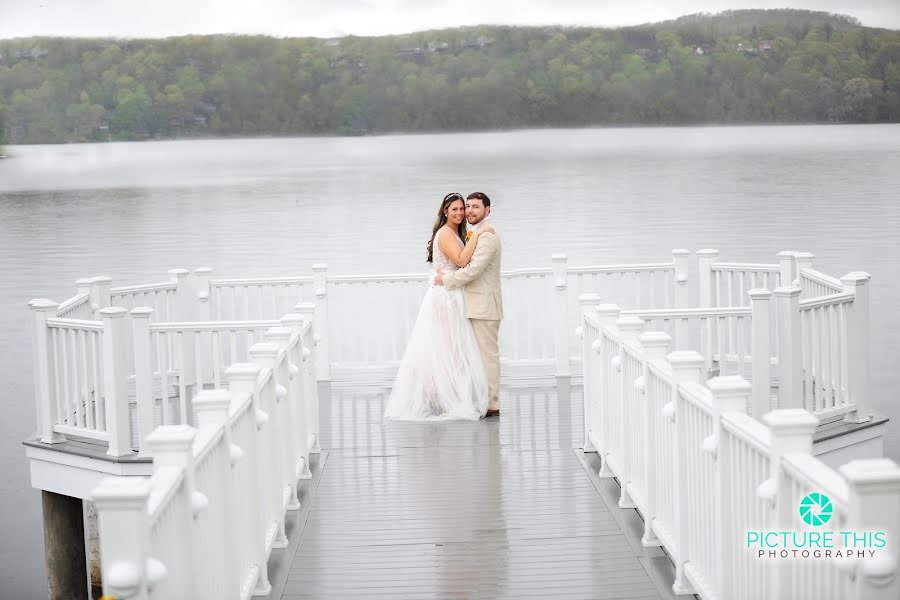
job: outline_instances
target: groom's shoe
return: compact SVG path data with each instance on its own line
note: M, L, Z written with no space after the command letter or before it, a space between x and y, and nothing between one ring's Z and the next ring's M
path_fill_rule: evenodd
M500 414L500 410L498 409L488 409L486 412L485 417L499 416Z

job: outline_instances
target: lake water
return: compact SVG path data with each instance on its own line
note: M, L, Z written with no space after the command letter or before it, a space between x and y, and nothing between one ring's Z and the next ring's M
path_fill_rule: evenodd
M900 461L900 409L894 399L900 386L900 242L900 126L834 126L548 130L500 133L342 138L230 140L12 147L0 164L0 258L5 283L0 286L0 381L5 394L5 415L0 421L0 598L45 598L40 494L30 488L22 441L35 429L28 301L42 296L60 301L73 295L76 278L107 274L119 285L166 280L168 268L212 266L220 277L307 274L313 262L328 262L332 274L424 271L424 247L441 198L450 191L485 191L494 202L494 222L504 235L504 268L548 266L551 253L567 252L571 264L663 261L673 248L719 248L725 261L772 262L781 249L814 252L816 268L837 276L859 269L872 273L871 384L876 409L891 418L885 454Z

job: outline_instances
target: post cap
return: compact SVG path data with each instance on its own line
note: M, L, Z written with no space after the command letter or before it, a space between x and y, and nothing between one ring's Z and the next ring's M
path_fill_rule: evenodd
M91 492L91 498L100 509L116 506L126 505L136 509L144 506L150 494L152 487L150 479L146 477L122 476L105 478L96 489Z
M284 326L289 327L297 327L302 326L302 324L306 322L306 318L302 314L294 313L288 313L281 318L281 322Z
M197 412L217 412L227 410L230 406L232 395L227 389L217 389L215 390L205 390L200 392L193 401L194 407Z
M197 432L192 426L181 424L183 425L163 425L155 428L146 439L146 443L149 445L152 454L156 455L162 451L184 451L190 449Z
M786 433L807 434L813 434L820 420L807 410L796 408L794 409L777 409L763 415L763 421L776 433L782 434Z
M674 369L698 369L703 366L705 360L703 356L697 352L692 350L686 351L681 350L669 353L666 358Z
M616 325L619 329L627 331L638 331L642 330L645 324L645 321L639 317L631 315L621 316L616 322Z
M780 259L793 259L797 256L795 251L781 251L783 252L779 252L776 256Z
M616 316L620 313L620 309L618 305L614 304L599 304L596 308L597 316Z
M310 302L300 302L295 305L294 310L301 314L310 313L314 313L315 309L315 304Z
M841 473L850 483L868 485L874 484L887 486L896 489L900 484L900 467L893 460L886 458L875 458L871 459L860 459L851 461L838 468Z
M80 278L75 281L75 285L78 286L85 286L89 285L94 282L93 278Z
M776 297L799 297L802 292L801 288L796 286L791 286L789 287L779 287L774 290L773 293Z
M718 249L701 249L696 252L697 255L701 257L715 257L719 256L720 252Z
M102 317L111 318L119 318L123 317L129 313L127 309L120 307L108 307L100 310L99 313Z
M142 318L149 318L155 310L149 307L134 307L130 312L133 318L135 317Z
M248 352L251 357L268 358L274 358L278 355L280 348L278 345L270 342L258 342L251 346Z
M650 331L642 333L639 337L639 340L644 348L657 347L666 347L671 343L672 339L670 335L662 331Z
M578 301L579 305L594 305L598 304L601 300L600 295L595 293L585 293L578 296Z
M795 252L794 255L797 260L812 261L815 257L815 255L809 252Z
M312 271L315 272L323 272L327 270L328 269L328 265L324 263L318 263L313 265L312 266Z
M201 275L205 275L209 274L213 272L213 268L209 267L199 267L194 270L194 274Z
M282 326L274 326L267 329L264 334L264 338L267 338L275 340L285 340L289 339L292 334L292 330L288 327Z
M563 262L567 261L567 255L563 253L560 253L556 254L552 254L551 258L552 262Z
M92 278L92 283L100 285L105 284L109 284L112 282L112 278L108 276L97 276Z
M773 295L771 291L767 289L763 288L754 288L747 292L751 300L768 300Z
M35 299L28 302L28 307L33 310L38 311L46 312L56 310L60 304L48 299Z
M752 386L744 377L737 375L719 376L712 378L707 381L707 386L715 396L720 398L741 397L746 397L752 392Z
M673 249L672 251L672 255L676 257L688 257L692 254L689 250L685 249Z
M225 369L226 376L229 381L253 381L255 382L259 375L261 368L260 366L252 363L235 363Z
M181 278L185 277L189 275L189 271L185 269L181 268L175 268L167 271L170 276Z
M845 285L859 285L867 283L871 280L871 273L860 271L856 271L847 274L841 278L841 282Z

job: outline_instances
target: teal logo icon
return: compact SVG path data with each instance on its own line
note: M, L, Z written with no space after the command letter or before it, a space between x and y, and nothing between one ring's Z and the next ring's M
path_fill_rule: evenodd
M799 514L804 523L813 526L821 526L827 523L831 518L833 511L833 506L829 498L823 494L817 492L813 492L805 496L801 501L799 507Z

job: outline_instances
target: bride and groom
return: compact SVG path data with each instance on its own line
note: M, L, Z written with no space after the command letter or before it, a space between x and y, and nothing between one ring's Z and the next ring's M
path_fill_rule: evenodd
M495 230L487 220L491 211L491 202L487 195L477 191L464 199L459 193L451 193L443 198L427 249L427 261L433 263L434 273L430 289L426 292L395 380L384 418L396 420L475 420L500 414L498 398L500 371L498 333L503 313L500 282L501 244Z

